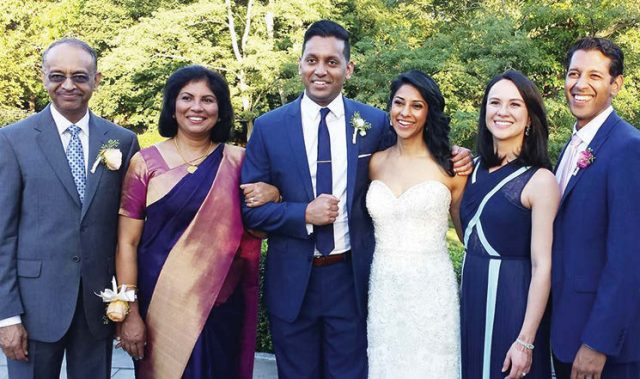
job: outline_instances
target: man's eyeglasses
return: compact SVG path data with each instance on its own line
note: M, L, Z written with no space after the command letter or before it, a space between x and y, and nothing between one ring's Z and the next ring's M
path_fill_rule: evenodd
M49 81L53 83L62 83L68 79L66 78L70 78L74 83L79 84L84 84L90 82L90 77L85 74L76 74L69 76L64 75L59 73L52 73L47 76Z

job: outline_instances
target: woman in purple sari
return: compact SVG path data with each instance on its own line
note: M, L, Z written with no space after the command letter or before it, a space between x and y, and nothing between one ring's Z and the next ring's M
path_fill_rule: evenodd
M224 144L230 133L233 117L228 86L220 75L200 66L188 66L173 72L166 85L159 125L160 134L170 139L142 150L133 157L123 185L116 264L118 284L137 287L138 300L131 304L129 314L118 327L119 344L135 359L137 378L250 378L252 373L257 317L258 271L260 240L247 234L243 228L240 209L239 174L245 151L241 148Z

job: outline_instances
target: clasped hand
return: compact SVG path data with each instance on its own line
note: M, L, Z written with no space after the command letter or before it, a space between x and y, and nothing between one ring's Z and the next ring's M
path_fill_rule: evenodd
M252 183L241 184L240 187L243 193L247 207L252 208L257 207L269 202L278 202L280 199L280 193L277 187L263 182L258 182Z
M338 205L340 200L336 196L328 194L321 194L308 204L305 213L305 219L306 223L316 225L325 225L333 223L337 218L339 209Z
M116 324L116 339L118 342L115 348L122 348L135 360L139 360L144 358L144 352L146 344L146 328L143 320L137 311L133 311L129 313L124 321Z

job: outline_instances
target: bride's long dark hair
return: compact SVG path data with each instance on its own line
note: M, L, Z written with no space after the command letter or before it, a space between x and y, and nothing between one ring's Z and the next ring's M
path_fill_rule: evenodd
M449 137L450 127L450 118L444 113L445 101L437 84L431 77L420 71L416 70L411 70L401 74L392 81L390 88L390 94L388 104L388 110L391 109L393 98L400 87L406 84L416 88L428 105L428 109L427 118L424 127L423 137L430 152L437 162L449 176L454 176L451 158L451 149Z

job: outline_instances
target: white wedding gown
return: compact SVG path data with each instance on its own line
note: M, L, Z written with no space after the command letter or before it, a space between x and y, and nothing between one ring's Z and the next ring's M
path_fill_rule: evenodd
M460 370L460 340L458 288L446 244L446 233L448 229L448 215L451 196L449 189L441 182L431 180L419 183L411 187L397 198L382 181L373 180L367 193L366 204L374 222L376 246L371 271L369 294L369 310L367 323L369 372L369 379L391 379L400 378L439 379L458 378Z

